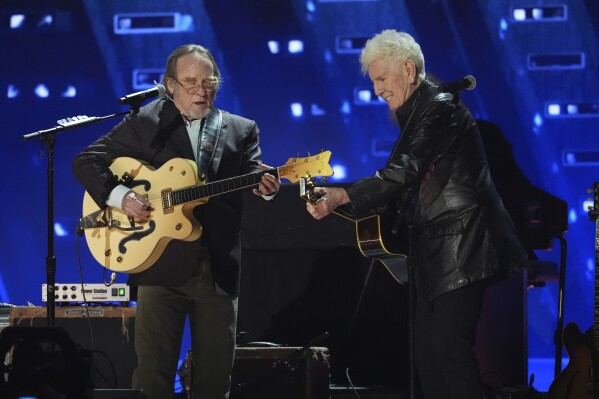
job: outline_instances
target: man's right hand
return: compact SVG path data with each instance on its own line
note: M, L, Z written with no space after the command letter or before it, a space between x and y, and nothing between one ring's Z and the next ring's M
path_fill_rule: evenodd
M320 197L315 203L307 202L307 210L315 219L319 220L330 214L332 212L339 206L350 202L349 196L343 188L325 187L317 187L314 192Z
M134 218L142 220L146 220L150 219L151 214L151 210L150 203L143 197L137 193L135 191L131 190L123 197L121 209L125 212L126 215Z

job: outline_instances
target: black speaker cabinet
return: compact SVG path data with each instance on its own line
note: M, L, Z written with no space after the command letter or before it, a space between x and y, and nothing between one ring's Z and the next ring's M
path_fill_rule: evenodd
M92 307L86 308L80 307L59 307L55 309L55 325L62 327L68 332L72 340L82 348L92 351L93 365L95 372L95 388L102 389L131 389L131 378L137 363L134 347L135 307ZM9 325L22 327L29 326L47 326L47 307L15 307L10 310Z
M329 399L329 352L327 348L321 347L302 348L298 347L236 347L235 363L232 375L232 382L231 399Z

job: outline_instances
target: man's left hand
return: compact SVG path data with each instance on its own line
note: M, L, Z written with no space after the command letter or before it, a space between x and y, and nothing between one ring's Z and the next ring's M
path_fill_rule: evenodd
M278 190L281 184L279 179L270 174L264 174L258 187L252 190L254 194L260 196L270 196L275 194ZM269 166L261 163L257 163L261 170L266 170L273 168Z

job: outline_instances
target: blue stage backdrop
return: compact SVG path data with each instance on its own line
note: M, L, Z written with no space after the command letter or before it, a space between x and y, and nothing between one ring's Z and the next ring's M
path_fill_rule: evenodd
M470 74L476 77L477 87L461 96L477 118L495 123L511 145L512 155L531 184L567 202L567 271L564 317L587 330L593 320L595 265L595 225L587 215L592 183L599 178L596 168L599 163L599 81L599 4L592 0L537 1L499 0L246 0L148 1L90 0L22 1L4 0L0 6L0 51L3 57L0 76L0 110L4 143L0 148L0 158L3 166L0 229L0 301L13 304L42 306L41 287L46 280L46 257L48 253L48 152L39 139L23 141L23 135L56 126L59 119L81 115L101 117L128 110L116 102L123 95L151 87L161 76L168 53L179 45L192 42L203 44L213 52L222 70L223 84L216 105L258 121L265 163L278 166L291 157L330 149L336 174L332 182L348 182L370 174L383 165L398 131L384 103L373 93L370 81L359 72L358 54L366 39L385 28L404 30L415 36L422 46L428 72L441 81L453 81ZM83 239L78 244L75 229L81 213L83 190L71 175L71 161L76 153L119 121L120 117L57 134L54 155L54 225L50 227L57 264L56 282L75 282L98 283L108 278L104 270L91 258ZM558 284L550 281L546 286L528 289L528 357L551 359L554 355L553 333L557 322ZM552 249L535 251L537 258L558 264L562 252L558 241ZM557 216L542 214L540 220Z

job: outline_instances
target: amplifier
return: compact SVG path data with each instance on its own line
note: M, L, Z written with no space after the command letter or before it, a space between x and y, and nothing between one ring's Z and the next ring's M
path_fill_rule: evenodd
M81 283L57 283L54 290L56 302L125 302L130 300L130 287L126 284L113 284L109 286L102 284L83 284L83 289ZM47 284L42 284L42 301L47 303Z
M79 347L92 351L95 374L94 389L119 389L130 390L133 372L137 364L137 359L134 349L136 307L96 306L91 307L77 306L62 306L55 309L55 326L64 328ZM10 308L9 322L11 326L21 328L48 326L47 307L28 306ZM37 360L37 352L32 352L32 361ZM98 396L98 398L113 398L112 396ZM53 370L59 371L56 363ZM142 398L139 396L130 396L130 398ZM114 398L124 398L123 396L114 396ZM62 359L57 355L57 359Z
M232 374L231 399L277 399L286 398L309 399L330 399L329 388L330 381L329 350L325 347L310 347L306 348L294 347L236 347L234 368Z

